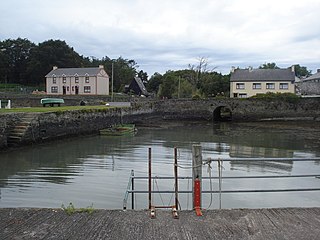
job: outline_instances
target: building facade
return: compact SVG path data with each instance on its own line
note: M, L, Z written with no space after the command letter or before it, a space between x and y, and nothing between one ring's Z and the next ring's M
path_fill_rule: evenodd
M317 73L314 74L309 77L304 79L300 81L299 86L300 91L301 95L320 95L320 69L317 69Z
M94 68L59 68L55 66L53 68L46 76L46 90L47 94L52 95L109 95L109 77L104 68L102 64L98 67Z
M251 97L258 94L264 94L269 92L276 93L295 93L295 74L294 67L286 69L254 69L250 68L246 69L238 69L232 68L231 72L230 83L230 98L246 98Z

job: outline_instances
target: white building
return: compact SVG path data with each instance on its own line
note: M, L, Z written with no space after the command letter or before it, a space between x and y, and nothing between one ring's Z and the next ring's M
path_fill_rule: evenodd
M104 68L102 64L98 67L94 68L59 68L55 66L53 68L46 76L46 90L47 94L54 95L109 95L109 77Z

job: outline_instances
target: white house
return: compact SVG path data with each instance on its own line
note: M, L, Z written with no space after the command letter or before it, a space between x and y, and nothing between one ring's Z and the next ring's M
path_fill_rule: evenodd
M105 70L103 64L98 67L94 68L59 68L55 66L53 68L46 76L46 90L47 94L52 95L109 95L109 77Z

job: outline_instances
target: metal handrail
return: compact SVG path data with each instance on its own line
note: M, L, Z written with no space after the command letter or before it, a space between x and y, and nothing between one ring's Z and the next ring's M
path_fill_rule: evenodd
M265 162L266 161L281 162L288 161L286 162L299 161L320 161L320 158L232 158L224 159L220 158L216 159L212 159L208 158L207 160L203 161L203 165L217 161L227 162L234 161L242 162L253 161ZM134 209L134 194L136 193L140 194L151 193L175 193L175 191L153 191L155 190L150 191L150 188L148 191L144 190L134 190L134 179L141 180L149 179L149 177L141 176L134 176L134 170L131 170L131 173L123 202L123 209L127 209L127 203L130 192L132 196L132 209ZM221 193L238 193L279 192L287 192L310 191L320 191L320 188L297 188L293 189L253 189L231 190L227 190L211 191L203 190L202 193ZM202 177L202 179L244 179L283 178L308 178L312 177L320 179L320 174L301 174L299 175L269 175L263 176L259 175L247 176L234 176L212 177ZM174 179L174 177L167 176L161 177L157 176L155 177L151 177L151 179ZM192 193L192 190L179 190L178 193L187 194ZM177 179L192 179L192 177L186 176L181 177L177 177Z

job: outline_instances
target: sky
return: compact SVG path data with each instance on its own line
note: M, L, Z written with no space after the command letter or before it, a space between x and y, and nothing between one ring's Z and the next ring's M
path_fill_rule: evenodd
M223 74L228 74L232 66L243 68L250 66L256 68L265 63L274 62L281 68L285 68L295 64L306 67L314 73L320 68L320 0L217 0L93 0L2 0L0 7L0 40L22 38L26 38L37 44L50 39L63 40L79 54L88 57L100 58L107 56L112 59L121 56L126 59L134 59L139 66L137 70L143 70L150 76L156 72L163 74L168 70L187 69L189 64L197 66L201 57L208 61L208 70L212 69Z

